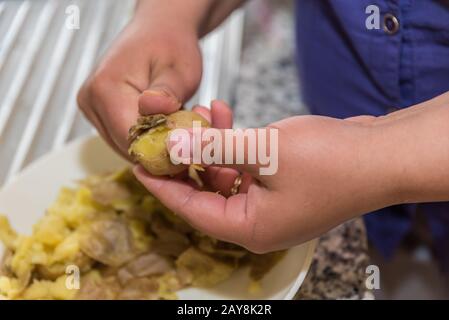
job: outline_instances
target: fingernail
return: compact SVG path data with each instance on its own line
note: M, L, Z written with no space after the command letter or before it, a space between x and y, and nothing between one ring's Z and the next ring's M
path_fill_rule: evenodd
M143 95L156 96L163 96L171 98L173 98L169 93L163 90L153 90L149 89L151 90L146 90L142 93Z
M175 96L171 94L167 91L166 90L162 90L148 89L141 94L143 95L157 97L166 97L168 98L176 104L181 104L181 103Z

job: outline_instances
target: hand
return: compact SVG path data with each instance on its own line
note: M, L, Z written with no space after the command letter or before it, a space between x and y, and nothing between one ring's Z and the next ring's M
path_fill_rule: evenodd
M155 10L157 5L153 3L151 9L155 14L151 16L142 8L113 45L100 64L86 82L80 91L78 98L79 105L84 114L97 129L103 138L118 152L127 157L128 142L127 137L129 128L135 123L139 114L173 113L195 93L200 81L202 70L202 62L198 43L197 30L183 19L181 14L177 14L178 19L173 19ZM152 3L143 1L141 7Z
M232 165L208 167L204 177L212 192L197 191L191 184L178 179L162 178L148 175L142 167L136 167L135 174L148 190L161 200L166 206L185 219L196 228L213 237L241 245L254 252L261 253L290 247L307 241L323 233L344 221L378 208L394 204L398 198L394 180L395 176L390 170L390 159L382 155L377 148L383 140L378 140L378 131L373 118L363 117L341 120L317 116L302 116L287 119L270 125L269 129L278 129L279 137L279 162L277 174L264 176L259 174L260 165ZM239 171L244 172L242 185L239 194L227 198ZM222 102L216 102L214 108L221 108L221 122L226 108ZM217 120L213 113L212 123Z

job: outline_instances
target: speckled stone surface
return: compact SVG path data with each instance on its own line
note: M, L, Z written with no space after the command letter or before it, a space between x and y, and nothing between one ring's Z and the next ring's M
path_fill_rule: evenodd
M296 297L298 299L373 299L372 293L366 289L365 282L367 276L365 271L370 261L367 251L367 245L365 228L361 219L357 219L346 223L334 229L321 237L319 240L310 269L307 276Z
M253 127L262 126L293 115L306 114L307 112L300 99L299 87L295 68L293 22L291 1L284 0L274 1L252 1L247 8L246 24L243 53L243 60L236 94L235 113L236 127ZM365 288L366 270L369 261L365 228L361 219L356 219L340 226L322 236L319 240L309 272L297 295L297 299L369 299L374 296Z

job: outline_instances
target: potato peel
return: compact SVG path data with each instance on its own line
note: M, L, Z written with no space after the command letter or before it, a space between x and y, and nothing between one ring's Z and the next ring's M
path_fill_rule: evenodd
M166 175L173 176L187 170L190 178L195 181L201 189L204 185L197 171L205 171L200 165L174 165L171 161L169 153L166 148L166 140L172 130L180 128L192 128L194 121L200 122L201 127L207 128L210 127L210 123L197 113L188 111L179 111L170 115L156 114L158 115L143 116L138 119L137 124L130 129L128 139L130 142L129 154L134 160L142 165L150 174L158 176Z

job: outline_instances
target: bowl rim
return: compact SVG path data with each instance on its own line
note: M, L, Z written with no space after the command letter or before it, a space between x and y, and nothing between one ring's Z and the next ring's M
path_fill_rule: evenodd
M318 239L314 239L302 244L307 246L307 251L305 259L301 270L295 281L285 296L283 300L293 300L303 283L310 269L311 263L312 263L316 247L318 243Z

